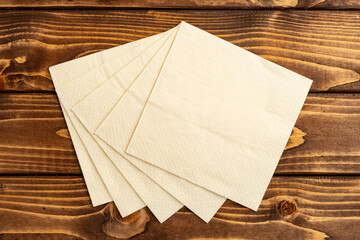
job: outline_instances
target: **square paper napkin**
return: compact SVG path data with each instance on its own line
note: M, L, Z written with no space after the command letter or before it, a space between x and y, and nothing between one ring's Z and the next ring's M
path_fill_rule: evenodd
M292 130L310 87L312 81L246 51L188 24L182 24L172 48L166 60L127 149L128 153L171 172L254 210L257 210Z
M176 27L164 33L55 66L50 69L86 182L94 205L113 200L123 217L147 205L161 223L185 205L207 223L227 198L254 210L258 208L298 116L311 84L310 80L255 55L189 24L183 22Z

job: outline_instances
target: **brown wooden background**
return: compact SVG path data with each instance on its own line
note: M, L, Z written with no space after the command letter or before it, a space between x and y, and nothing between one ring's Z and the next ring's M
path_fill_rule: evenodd
M73 1L59 0L31 1L0 0L0 239L111 239L132 237L136 239L300 239L360 239L360 9L360 1L354 0L183 0L176 1L154 0L136 0L110 1L88 0ZM289 142L258 212L253 212L228 200L208 225L184 208L164 223L160 225L148 210L142 210L125 219L121 218L112 204L91 208L89 198L48 71L48 66L158 33L177 25L182 19L250 51L314 80L313 85Z

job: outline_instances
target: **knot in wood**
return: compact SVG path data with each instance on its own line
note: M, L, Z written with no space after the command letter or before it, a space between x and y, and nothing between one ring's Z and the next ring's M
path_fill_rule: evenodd
M279 214L284 217L292 215L296 212L297 208L295 204L293 202L285 200L281 201L277 204L277 209Z
M117 238L126 239L134 236L144 231L147 223L150 219L148 215L144 209L140 209L140 210L124 218L122 218L118 210L113 203L109 203L104 210L105 215L109 217L105 223L104 222L103 229L104 233L112 237Z

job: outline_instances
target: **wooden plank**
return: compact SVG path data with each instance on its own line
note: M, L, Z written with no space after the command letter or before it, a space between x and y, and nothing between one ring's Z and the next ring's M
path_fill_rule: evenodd
M143 10L116 11L118 10L96 11L87 10L79 11L1 11L0 18L0 90L17 91L53 91L53 87L48 70L49 66L91 53L109 48L161 32L174 26L184 20L235 44L314 80L312 91L360 92L359 74L360 70L360 11L288 11L204 10Z
M0 173L13 174L43 174L61 173L70 174L81 174L80 168L66 126L57 98L54 94L0 94L0 169Z
M296 130L290 138L289 147L283 154L279 165L276 172L279 174L360 174L360 144L359 140L360 132L360 94L310 94L307 99L304 105L300 115L295 125Z
M0 95L0 173L7 174L81 174L80 170L56 96L52 94L32 94L9 93ZM289 141L287 149L283 154L275 174L360 174L360 144L358 140L360 133L360 94L340 94L330 93L328 94L310 94L306 101Z
M76 177L0 177L0 225L1 239L29 239L33 237L37 239L114 239L109 236L126 237L136 235L133 239L204 239L316 239L346 239L356 239L360 234L360 211L360 177L274 177L271 182L258 211L254 212L230 201L226 202L210 222L206 224L184 207L164 223L160 224L148 210L142 210L125 219L121 219L112 204L106 206L92 207L82 178Z
M222 9L242 9L265 8L276 8L274 9L282 8L296 8L331 9L351 9L360 8L360 3L355 0L348 1L334 0L253 0L179 0L175 1L157 0L114 0L110 1L100 0L79 0L75 1L61 0L31 1L11 0L0 0L0 8L81 8L170 8L207 9L211 8Z

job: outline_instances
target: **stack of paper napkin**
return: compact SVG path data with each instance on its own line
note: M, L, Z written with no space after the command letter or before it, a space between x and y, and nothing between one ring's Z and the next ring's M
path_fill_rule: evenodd
M114 201L122 217L147 206L161 223L180 209L184 205L207 223L225 201L229 199L253 210L257 210L283 151L308 92L312 81L182 21L178 26L163 33L50 67L50 71L80 164L91 199L94 206Z

